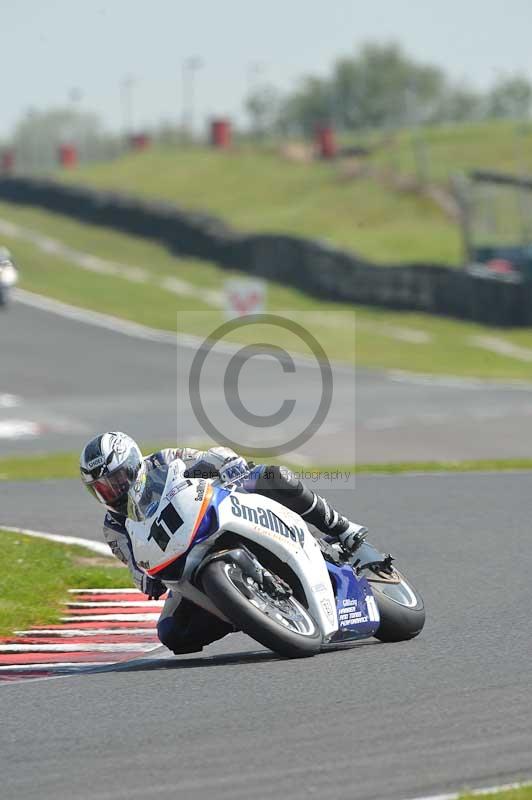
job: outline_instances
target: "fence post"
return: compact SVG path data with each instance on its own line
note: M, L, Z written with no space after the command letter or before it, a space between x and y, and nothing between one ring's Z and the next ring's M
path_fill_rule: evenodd
M6 175L12 173L14 169L15 165L15 152L12 148L7 150L3 151L1 159L1 172Z
M61 166L68 169L76 167L78 160L78 152L76 146L71 144L61 144L58 149L58 159Z
M229 120L224 118L211 120L211 144L214 148L221 149L227 149L231 146L232 136L231 124Z
M319 126L316 133L316 141L317 143L319 156L324 159L331 159L337 156L337 144L333 127L328 125L328 126Z

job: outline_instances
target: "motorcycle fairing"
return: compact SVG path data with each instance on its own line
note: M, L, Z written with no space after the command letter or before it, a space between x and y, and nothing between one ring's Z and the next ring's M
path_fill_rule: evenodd
M369 585L364 578L357 580L350 567L340 568L326 563L318 543L301 517L270 498L214 485L210 481L198 480L183 481L184 464L178 459L170 467L162 496L155 512L143 522L126 521L137 565L149 575L159 575L176 563L183 563L184 572L176 579L185 595L193 571L217 538L227 531L265 547L293 570L302 585L309 611L319 626L325 639L336 640L335 634L342 640L372 635L378 627L379 616ZM193 601L205 606L206 599L195 588ZM165 582L172 588L172 581L168 581L165 574ZM334 585L339 598L333 594Z
M169 468L163 494L153 514L141 523L127 518L126 526L131 538L135 559L140 568L150 575L156 575L186 553L191 546L209 509L213 490L212 485L205 481L183 481L184 463L178 459Z
M301 517L270 498L254 494L235 491L227 493L218 503L219 532L229 531L265 547L292 569L299 579L305 593L309 611L319 626L324 636L329 636L338 630L338 623L335 600L325 563L319 545L308 529Z
M351 566L347 565L338 565L327 561L326 564L332 584L335 590L336 608L338 620L338 631L331 636L330 641L345 641L372 636L378 629L380 622L379 611L369 583L364 577L356 577Z

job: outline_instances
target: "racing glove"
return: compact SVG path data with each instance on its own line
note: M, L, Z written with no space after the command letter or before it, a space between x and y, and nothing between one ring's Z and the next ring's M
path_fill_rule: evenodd
M166 586L159 580L143 574L140 583L139 588L141 592L148 596L148 599L158 600L167 590Z
M218 472L220 479L225 483L231 483L245 476L249 471L249 467L247 461L242 457L236 456L226 460L219 469Z
M188 478L206 478L218 476L225 483L233 482L244 476L249 470L246 460L227 447L213 447L206 451L198 453L197 459L187 467L184 476Z

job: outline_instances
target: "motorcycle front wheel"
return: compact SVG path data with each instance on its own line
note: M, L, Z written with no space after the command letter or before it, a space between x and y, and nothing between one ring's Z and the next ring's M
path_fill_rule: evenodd
M425 620L425 610L423 600L413 585L405 579L403 575L393 568L390 573L375 573L366 575L370 584L379 610L381 621L375 637L384 642L396 642L411 639L419 635L424 626Z
M309 657L320 652L322 636L318 626L306 608L292 596L284 598L275 597L253 579L252 575L246 575L244 567L239 564L228 561L216 560L207 565L202 574L202 585L205 592L218 608L237 628L276 653L289 658Z

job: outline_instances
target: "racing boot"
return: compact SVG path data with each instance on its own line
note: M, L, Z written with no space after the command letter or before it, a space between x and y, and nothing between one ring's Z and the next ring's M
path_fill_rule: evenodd
M326 535L336 537L340 542L345 550L352 553L356 551L364 540L368 532L367 528L349 520L332 507L326 499L311 492L306 486L305 488L313 497L311 504L307 511L299 512L306 521L313 525Z
M354 552L364 540L367 533L367 528L349 520L332 507L326 499L314 493L287 468L275 466L263 467L254 488L257 493L270 497L298 514L308 523L314 526L323 534L337 538L345 549L350 552Z

